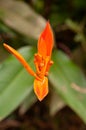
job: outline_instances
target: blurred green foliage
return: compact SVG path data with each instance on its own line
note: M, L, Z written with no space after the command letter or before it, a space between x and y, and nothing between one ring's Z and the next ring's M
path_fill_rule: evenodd
M0 62L6 58L8 59L1 64L0 65L0 118L3 119L8 115L17 107L23 102L20 108L21 113L26 112L35 101L36 103L36 97L30 95L33 95L32 91L33 79L28 75L26 73L19 63L12 57L8 58L8 53L5 52L7 51L3 51L2 43L5 42L16 48L16 49L27 45L33 48L24 47L20 50L21 54L27 59L29 63L33 66L33 56L36 51L33 46L36 46L38 37L44 27L46 20L49 20L52 26L54 32L55 38L55 46L54 51L52 56L54 61L54 64L51 69L49 77L50 87L53 88L53 91L56 91L56 95L60 94L58 95L62 98L60 102L63 102L71 107L83 120L86 124L86 93L83 93L83 90L86 90L86 33L86 4L85 0L71 0L73 1L65 0L16 0L9 0L8 4L5 0L1 0L0 5L2 5L0 9L0 56L2 59ZM55 105L58 102L52 99ZM78 87L81 92L76 89ZM12 97L13 94L13 98L11 100L10 96ZM21 68L21 73L19 72ZM28 97L30 99L28 102ZM50 109L52 109L52 105L51 107ZM31 6L33 9L32 11ZM52 96L52 90L51 93ZM51 99L50 101L51 104Z

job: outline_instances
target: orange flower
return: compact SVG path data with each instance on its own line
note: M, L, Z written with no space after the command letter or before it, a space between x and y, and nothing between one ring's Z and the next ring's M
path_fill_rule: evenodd
M5 48L13 54L21 63L26 69L29 73L30 74L35 77L34 84L34 91L36 95L40 101L44 99L44 98L48 93L48 79L47 77L50 66L53 64L53 61L51 61L51 56L53 45L54 40L53 39L53 34L49 23L48 21L44 30L40 36L38 42L38 53L36 53L34 57L34 61L36 68L36 73L34 72L22 56L14 49L8 45L4 43L5 44L3 44Z

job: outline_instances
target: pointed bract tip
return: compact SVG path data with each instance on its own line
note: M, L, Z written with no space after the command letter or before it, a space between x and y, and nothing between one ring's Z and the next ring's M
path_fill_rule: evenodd
M38 52L41 53L41 55L45 55L46 54L46 56L51 56L53 45L54 44L54 36L53 36L53 32L51 27L49 21L47 22L45 27L39 38L39 40L38 40ZM44 47L45 47L46 51L44 51ZM43 40L40 39L43 39ZM42 42L42 41L44 41ZM46 52L46 53L45 53Z

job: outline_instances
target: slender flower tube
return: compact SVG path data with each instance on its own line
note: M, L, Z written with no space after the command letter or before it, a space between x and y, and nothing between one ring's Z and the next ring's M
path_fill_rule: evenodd
M34 63L36 68L36 72L35 73L23 57L14 49L5 43L3 44L5 48L17 58L25 68L28 72L31 75L35 77L34 84L34 91L37 97L40 101L44 99L44 98L48 93L49 89L48 91L48 77L47 79L49 68L50 70L50 67L53 63L53 61L51 61L51 55L54 41L53 36L52 30L49 23L48 21L44 30L41 34L38 41L38 51L34 56Z

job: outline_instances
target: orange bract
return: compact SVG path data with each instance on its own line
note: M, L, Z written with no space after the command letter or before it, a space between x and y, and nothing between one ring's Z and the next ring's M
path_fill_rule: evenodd
M46 51L46 56L51 56L53 46L54 42L53 33L49 23L48 21L44 30L40 36L38 42L38 50L39 54L43 55L41 56L45 55L45 53ZM44 50L45 47L45 51Z
M44 98L48 93L49 89L48 91L48 78L46 77L48 74L49 69L50 67L53 63L53 61L51 61L51 56L53 45L54 40L53 39L53 34L49 23L48 21L44 30L40 36L38 42L38 52L39 53L35 54L34 61L36 68L36 73L34 72L22 56L14 49L8 45L4 43L5 44L3 44L5 48L13 54L21 63L31 75L35 77L34 84L34 91L36 95L40 101L44 99Z
M44 99L43 98L48 94L48 78L47 77L43 77L45 78L41 81L38 81L36 78L34 81L34 91L40 101Z

